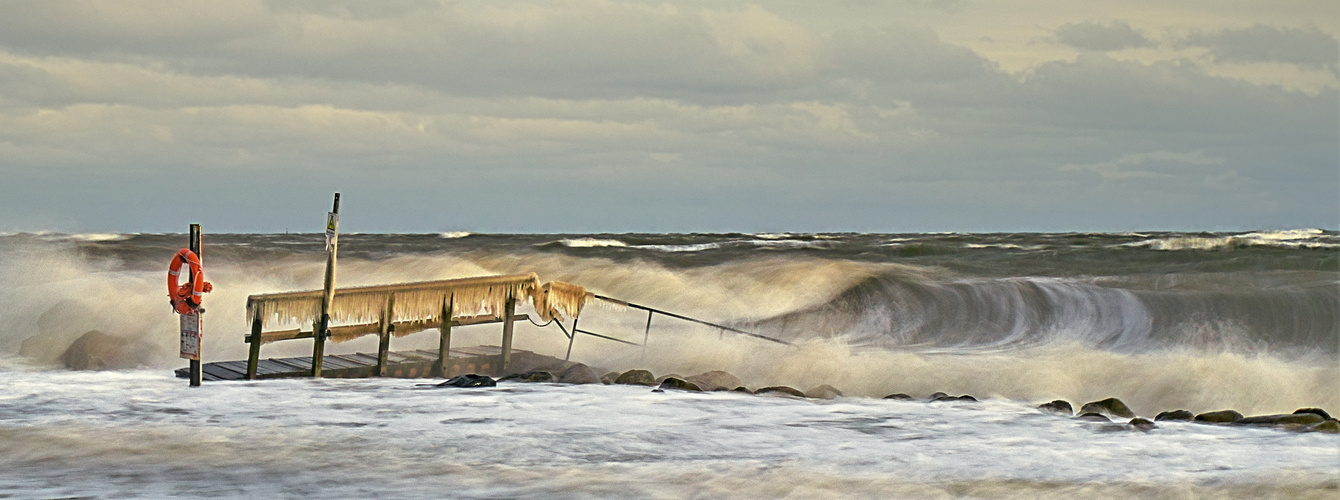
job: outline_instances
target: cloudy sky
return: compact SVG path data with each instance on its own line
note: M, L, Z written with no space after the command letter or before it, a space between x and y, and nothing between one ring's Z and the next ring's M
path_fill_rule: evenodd
M211 231L320 231L332 192L342 191L342 230L363 232L886 231L1041 231L1340 227L1340 3L1333 0L1268 2L1227 0L1073 1L630 1L230 0L226 2L3 0L0 21L0 232L46 230L92 232L182 231L193 220Z

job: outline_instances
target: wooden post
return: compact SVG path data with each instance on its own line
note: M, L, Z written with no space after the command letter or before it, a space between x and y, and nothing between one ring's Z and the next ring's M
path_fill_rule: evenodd
M201 229L200 224L190 224L189 242L190 250L196 254L199 259L203 262L203 258L201 246ZM192 387L200 387L202 378L202 368L200 359L191 359L189 362L189 385ZM203 276L192 276L192 279L203 279ZM197 314L203 315L203 309L197 312ZM203 334L201 343L203 344Z
M572 329L569 339L570 337L569 345L565 357L565 361L570 360L570 358L575 338L577 334L578 316L574 316L573 319Z
M507 371L510 367L511 353L514 325L513 319L515 307L515 297L509 295L506 301L505 309L503 313L503 332L501 350L501 360L499 370L499 375L506 375Z
M312 377L321 377L322 362L324 355L324 343L329 334L329 313L334 291L338 240L338 218L340 197L340 193L335 193L332 212L328 216L328 221L326 230L329 240L328 255L325 272L324 287L324 293L321 304L320 315L314 329L314 344L312 360Z
M451 324L453 313L453 306L454 294L452 294L443 303L441 315L440 338L438 358L438 363L436 367L437 376L444 378L449 377L450 366L449 363L449 355L451 335Z
M252 319L251 334L248 341L250 342L246 377L247 380L255 380L257 371L260 349L262 342L263 323L259 307L258 306Z
M376 370L376 375L380 377L386 377L390 338L394 328L393 324L394 320L393 309L394 311L394 294L389 294L382 316L379 332L379 337L378 358Z
M642 345L642 350L640 358L644 360L646 351L647 345L649 341L649 334L654 312L652 311L648 311L646 326L644 332L644 341Z

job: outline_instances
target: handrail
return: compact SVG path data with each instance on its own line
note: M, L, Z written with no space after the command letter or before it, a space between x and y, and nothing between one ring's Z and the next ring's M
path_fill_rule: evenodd
M754 333L685 316L654 308L625 301L597 294L593 294L594 298L617 304L626 307L643 310L653 313L660 314L674 318L717 328L723 330L786 345L793 345L792 343L778 339Z

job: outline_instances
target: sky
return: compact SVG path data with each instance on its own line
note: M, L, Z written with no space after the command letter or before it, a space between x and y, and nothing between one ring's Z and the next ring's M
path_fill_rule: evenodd
M1340 227L1340 1L1207 0L1055 1L892 0L643 2L618 0L132 1L0 0L0 232L181 232L194 221L210 232L320 232L334 192L341 194L342 232L822 232L1237 230Z

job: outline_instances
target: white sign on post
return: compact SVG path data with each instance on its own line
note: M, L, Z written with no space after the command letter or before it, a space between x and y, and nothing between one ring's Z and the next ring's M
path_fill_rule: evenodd
M196 312L180 315L180 329L181 333L180 350L180 357L185 359L196 360L200 360L202 337L202 322L200 314Z
M328 212L328 220L325 235L326 250L329 250L336 235L338 224L338 214L334 212Z

